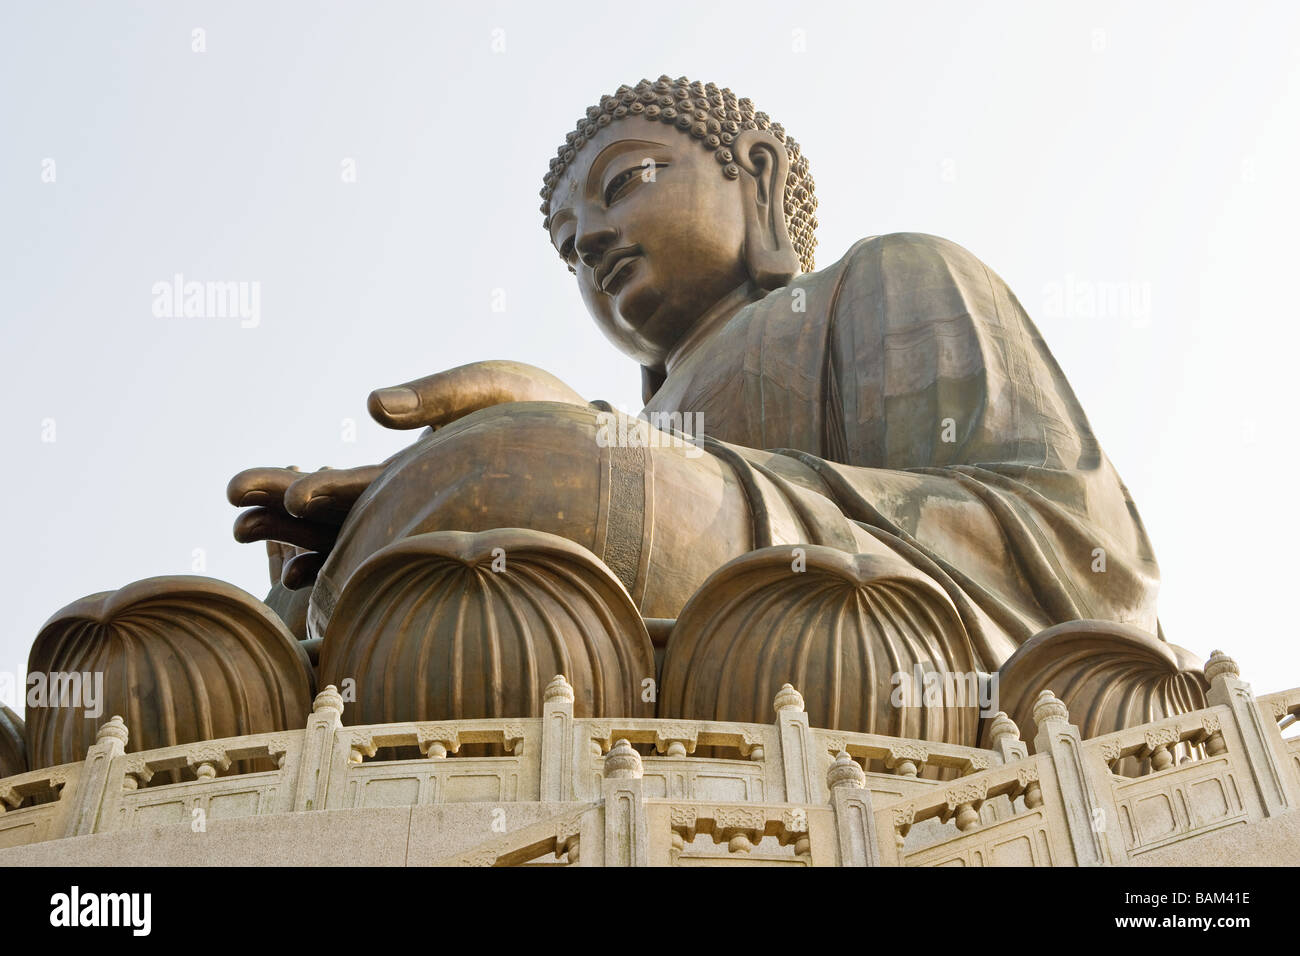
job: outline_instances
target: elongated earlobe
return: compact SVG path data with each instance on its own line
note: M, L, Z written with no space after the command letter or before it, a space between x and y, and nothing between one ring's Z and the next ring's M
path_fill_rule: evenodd
M748 129L737 137L732 148L737 163L743 172L740 182L745 194L745 257L752 280L761 288L771 290L787 285L799 271L799 260L788 233L784 210L785 184L789 169L788 155L782 143L768 131Z

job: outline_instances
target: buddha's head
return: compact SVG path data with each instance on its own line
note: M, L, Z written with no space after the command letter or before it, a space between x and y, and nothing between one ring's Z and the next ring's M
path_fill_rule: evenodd
M666 357L703 315L741 290L760 291L780 288L801 271L812 271L816 201L806 159L793 139L746 100L711 84L661 78L621 87L589 109L551 163L541 195L546 228L557 251L575 275L588 309L611 341L649 370L662 369Z

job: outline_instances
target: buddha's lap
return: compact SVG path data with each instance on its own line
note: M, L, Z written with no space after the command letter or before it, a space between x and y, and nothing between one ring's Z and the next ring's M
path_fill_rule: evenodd
M670 568L669 581L654 588L642 609L650 616L671 616L711 571L748 548L749 526L746 505L726 467L698 449L632 418L589 407L548 402L501 405L478 411L418 441L399 456L354 505L321 575L339 589L370 555L399 539L436 531L485 531L501 528L525 528L565 537L605 559L608 544L621 534L621 546L634 548L655 538L657 560ZM655 563L647 558L643 573L657 578Z

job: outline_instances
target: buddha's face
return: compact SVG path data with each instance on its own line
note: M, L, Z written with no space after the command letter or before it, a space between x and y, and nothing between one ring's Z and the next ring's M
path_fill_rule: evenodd
M550 205L551 240L576 277L586 306L608 338L642 365L657 367L702 314L750 278L745 259L746 195L738 179L728 179L714 155L692 137L662 123L632 116L608 124L583 146L555 186Z

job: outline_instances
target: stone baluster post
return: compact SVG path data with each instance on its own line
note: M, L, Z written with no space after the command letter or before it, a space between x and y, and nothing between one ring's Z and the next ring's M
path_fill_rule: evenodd
M540 772L540 800L557 802L574 800L574 760L573 717L574 691L563 675L556 675L545 690L541 739Z
M997 761L1004 765L1014 763L1027 758L1028 754L1028 747L1020 738L1020 730L1013 720L1004 712L998 712L992 720L989 731L990 748L995 753ZM985 803L991 822L1010 818L1014 813L1012 802L1007 796L1000 796Z
M787 682L775 696L774 702L777 718L776 722L784 772L785 803L813 803L812 788L813 777L811 736L803 696Z
M876 840L875 822L870 793L865 787L865 773L846 751L840 751L827 774L827 784L835 814L839 852L839 865L860 867L880 865L880 855Z
M1042 772L1051 774L1055 786L1049 788L1060 802L1051 808L1053 816L1063 815L1077 866L1104 866L1124 859L1117 814L1108 780L1103 791L1097 784L1089 768L1078 728L1070 723L1067 707L1049 690L1042 690L1035 702L1032 714L1038 730L1034 740L1035 752L1045 758Z
M1241 680L1236 662L1222 652L1214 650L1203 671L1211 686L1205 698L1211 706L1225 705L1231 714L1221 728L1229 750L1240 754L1249 768L1249 772L1265 816L1274 816L1300 805L1300 794L1290 794L1281 767L1287 756L1278 753L1275 743L1281 739L1277 733L1270 734L1261 711L1248 683Z
M1004 712L998 712L991 723L990 730L991 748L998 756L1002 764L1010 764L1026 758L1028 754L1028 747L1020 738L1020 730L1013 720Z
M340 728L344 702L334 685L329 685L316 696L304 733L297 778L294 787L294 811L325 810L330 777L335 754L337 732Z
M603 786L605 822L604 849L606 866L647 866L649 861L649 834L643 784L643 769L640 756L626 739L619 739L604 759Z
M88 750L74 799L75 803L67 832L68 837L91 834L99 829L101 812L107 799L116 798L123 788L123 773L121 759L130 735L122 717L115 715L98 729L95 743Z

